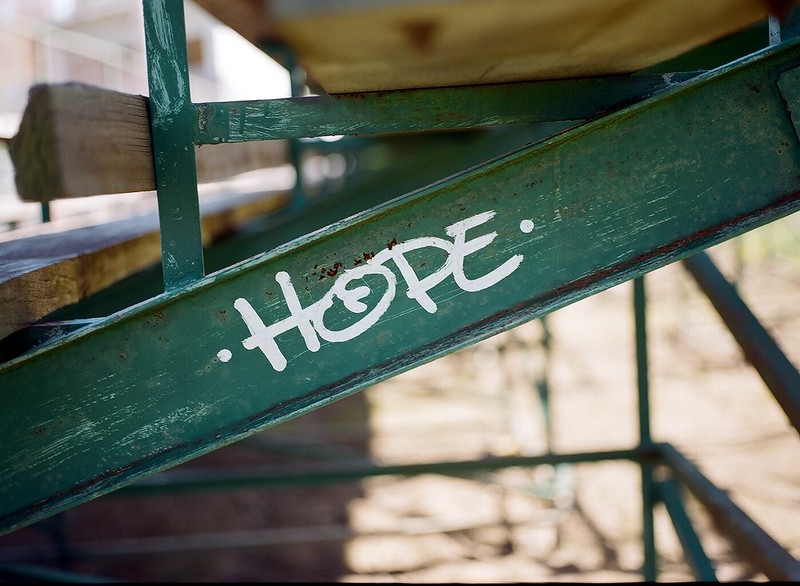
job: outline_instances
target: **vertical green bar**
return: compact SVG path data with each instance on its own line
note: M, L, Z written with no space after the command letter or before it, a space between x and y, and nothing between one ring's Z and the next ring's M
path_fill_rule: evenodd
M539 397L543 412L545 426L546 442L548 451L552 451L553 443L553 434L552 413L550 395L549 379L552 347L551 346L551 332L549 328L546 314L539 319L542 326L542 339L541 344L545 359L543 367L542 377L539 382L538 389Z
M260 45L263 51L282 65L289 75L291 97L300 97L304 95L307 78L306 71L297 60L293 50L284 44L277 42L271 42ZM300 139L295 137L287 139L289 161L296 172L296 178L292 193L292 200L291 204L293 211L301 211L307 208L310 203L304 186L303 169L303 145Z
M643 544L644 553L643 577L646 582L654 582L657 577L657 569L653 513L656 489L653 478L653 464L648 460L652 445L650 418L648 362L646 320L646 295L644 277L633 279L637 376L640 441L639 450L643 457L642 462Z
M194 145L195 110L190 97L183 0L143 0L144 18L150 99L151 128L161 233L162 256L165 290L175 289L204 277L204 269Z

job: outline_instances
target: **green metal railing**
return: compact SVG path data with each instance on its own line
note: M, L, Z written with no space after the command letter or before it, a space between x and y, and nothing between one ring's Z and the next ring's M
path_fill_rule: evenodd
M786 41L713 71L601 79L391 92L369 95L193 104L190 99L182 1L144 0L151 120L162 239L164 294L87 326L63 343L45 347L0 367L7 389L0 412L10 414L24 389L27 412L5 429L23 431L21 445L0 455L10 471L0 521L4 530L13 530L115 489L117 495L348 482L378 475L459 474L513 467L628 460L641 465L644 580L658 578L653 509L663 501L698 580L714 580L713 564L704 552L681 499L681 486L689 489L772 579L800 580L800 564L673 447L651 437L644 273L682 258L725 318L796 428L800 420L797 370L765 336L736 295L699 251L800 209L798 117L800 110L800 43ZM598 453L560 454L397 466L359 465L295 474L157 472L328 403L402 371L633 278L638 377L639 443L634 448ZM208 276L200 232L194 146L239 141L481 128L521 124L569 130L501 157ZM407 246L393 256L409 290L383 307L386 321L401 317L410 327L351 337L333 334L357 329L352 320L326 326L323 301L329 289L359 310L363 291L332 285L330 279L351 274L374 286L377 276L394 285L389 269L359 272L373 257ZM439 278L440 293L411 286L426 282L404 264L424 245L449 253L473 243L453 264L456 286ZM91 421L114 406L125 411L110 433L96 441ZM470 281L464 273L464 259L492 243L493 248ZM464 306L439 321L425 321L447 300L460 295ZM277 346L274 326L290 319L300 335ZM40 393L35 382L44 372L74 372ZM55 459L43 438L68 428ZM727 184L736 185L736 197L702 196ZM514 280L523 257L527 267L553 267ZM500 273L488 295L472 283ZM60 420L51 415L50 396L62 400ZM163 394L156 404L142 398L142 388ZM483 236L465 238L465 232L487 223ZM47 475L22 461L29 462L47 461ZM103 394L108 406L85 394L87 389ZM25 570L20 566L0 566L0 573ZM315 369L301 368L314 351ZM246 322L233 324L236 309Z

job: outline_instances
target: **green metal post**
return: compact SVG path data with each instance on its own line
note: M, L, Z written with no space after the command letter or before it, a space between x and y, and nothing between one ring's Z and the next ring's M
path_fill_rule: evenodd
M655 487L653 477L653 465L647 456L652 450L652 443L650 423L649 387L646 322L646 294L644 277L639 277L633 280L633 290L634 302L638 400L640 442L639 447L643 456L641 463L643 518L643 545L644 555L643 576L645 581L651 582L656 580L658 572L656 556L653 509L655 502Z
M549 320L546 314L539 319L542 326L542 335L541 344L544 358L541 377L536 386L543 414L546 447L549 453L553 451L553 439L554 435L550 386L550 375L552 359L552 333L548 324ZM558 501L556 506L564 506L568 503L572 504L572 498L565 500L561 497L568 488L570 495L573 491L571 469L572 464L560 462L554 466L554 473L549 489L549 494Z
M531 82L334 95L302 96L305 78L303 70L294 66L290 57L281 57L292 78L292 98L203 103L196 104L198 114L196 142L201 145L256 140L286 139L335 135L362 135L468 129L515 124L569 123L573 125L622 108L676 87L698 76L699 72L675 72L667 76L655 74L604 78Z
M305 71L298 62L292 50L288 47L280 43L269 43L262 45L262 49L286 69L289 75L291 99L304 97L307 77ZM296 179L292 191L292 211L300 211L306 209L309 203L304 185L303 172L303 146L298 136L288 137L287 146L287 152L290 162L296 173ZM208 110L209 104L198 104L198 129L196 139L199 145L203 143L203 130L207 127L209 114ZM256 103L265 103L265 101L257 100ZM277 100L281 102L286 100Z
M490 471L522 467L555 466L616 461L636 461L640 458L636 449L623 449L598 452L553 453L531 456L490 457L478 460L446 461L414 464L378 465L366 460L348 462L346 466L310 468L299 471L280 472L273 467L249 467L245 469L230 469L224 472L217 470L191 469L167 471L115 491L110 497L144 496L168 493L222 490L258 489L286 486L314 486L359 481L367 478L381 476L415 476L423 474L438 474L456 476L470 475L479 471Z
M196 114L190 95L183 1L171 0L143 0L150 100L151 127L161 232L162 260L165 290L175 290L204 277L204 268L195 158L194 129Z
M306 208L309 203L304 183L303 162L303 146L299 138L291 138L288 142L290 160L296 172L296 178L292 193L292 208L295 210L301 210ZM285 53L286 63L286 67L289 73L290 79L291 97L300 97L304 94L306 77L305 72L298 63L294 55L290 50L286 49Z
M541 343L544 356L544 362L542 375L537 385L538 393L543 413L545 428L547 450L552 451L553 430L552 427L552 415L550 397L549 376L551 357L551 334L548 324L547 316L543 316L539 319L542 326L542 338Z

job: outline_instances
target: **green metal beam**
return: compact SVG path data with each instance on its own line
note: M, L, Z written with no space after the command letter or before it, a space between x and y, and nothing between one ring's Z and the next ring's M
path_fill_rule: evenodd
M348 462L344 465L329 466L295 472L281 472L271 468L259 469L251 466L246 470L203 470L191 469L166 472L123 488L112 494L116 497L147 496L166 493L246 489L253 488L273 488L287 486L314 486L357 481L371 477L391 475L410 476L424 474L463 475L479 471L500 470L512 467L534 467L543 465L580 464L622 460L638 461L643 454L637 449L579 453L547 454L535 456L494 457L477 460L473 460L396 465L377 465L371 462Z
M800 146L775 78L800 64L800 46L789 44L770 49L626 109L469 170L111 316L1 367L0 420L0 528L9 531L338 399L381 380L735 236L800 208Z
M752 364L774 396L796 431L800 432L800 373L742 299L735 288L716 267L710 257L704 252L685 259L682 263L711 302L742 349L747 360Z
M784 547L777 542L732 501L729 495L711 482L697 467L670 444L657 444L656 448L666 464L672 469L676 476L703 505L708 511L718 529L733 542L738 552L752 563L754 567L765 574L770 580L796 582L800 579L800 561L796 560Z
M197 104L197 131L195 142L205 144L334 135L380 134L402 132L462 129L490 126L585 120L629 105L697 76L698 72L675 73L444 88L289 98L282 99L203 103Z
M678 485L674 480L669 479L657 482L658 495L663 502L672 521L677 535L682 545L686 561L696 579L702 582L718 582L713 565L707 556L697 534L685 509Z
M637 376L637 394L640 449L644 452L652 449L651 422L650 411L646 308L646 296L645 277L641 276L633 279L633 290ZM643 561L642 574L645 582L656 582L658 575L657 555L654 519L654 507L656 500L656 492L654 478L655 463L650 459L643 459L641 463Z

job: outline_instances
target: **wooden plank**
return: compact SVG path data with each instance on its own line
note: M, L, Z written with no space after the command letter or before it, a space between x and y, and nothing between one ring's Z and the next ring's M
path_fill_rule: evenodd
M93 226L0 242L0 339L37 321L57 309L76 302L136 272L159 262L161 258L158 216L153 213ZM208 245L239 228L250 219L274 212L289 203L288 193L260 193L223 198L203 205L201 221L204 244Z
M69 83L52 85L38 85L31 88L28 102L17 135L9 141L9 150L15 169L15 178L19 196L26 201L48 201L53 199L154 190L155 184L147 98L82 84ZM276 141L196 148L198 182L205 183L259 168L277 166L287 161L286 143Z
M672 58L687 51L743 29L767 17L770 6L786 3L763 0L653 0L642 1L618 0L444 0L404 0L369 2L358 0L334 0L327 2L288 0L197 0L198 4L258 46L277 41L290 46L313 79L329 93L342 93L584 77L634 72Z
M0 532L17 528L331 402L381 380L691 254L800 209L800 144L774 73L800 66L800 44L777 46L626 109L523 148L205 277L201 282L125 309L0 367L0 470Z
M155 185L146 98L76 84L33 86L29 92L29 101L23 116L18 134L9 142L9 151L16 170L15 178L19 195L26 201L43 201L65 197L152 190Z

